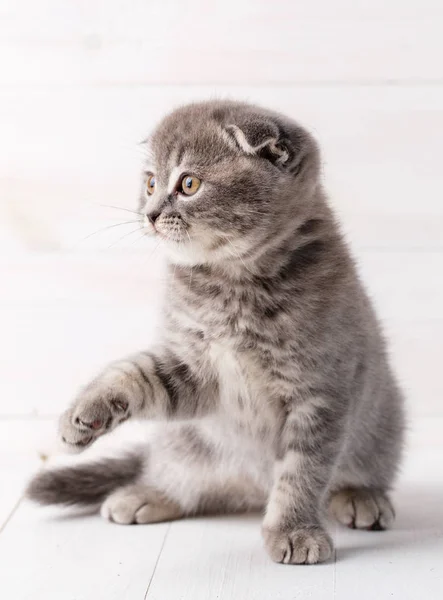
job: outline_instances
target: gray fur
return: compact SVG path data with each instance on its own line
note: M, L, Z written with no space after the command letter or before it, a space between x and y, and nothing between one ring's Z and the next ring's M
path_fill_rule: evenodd
M30 482L26 491L27 498L44 505L53 504L86 506L102 503L116 487L124 486L135 481L142 474L143 460L139 455L128 455L120 457L101 459L93 463L59 468L55 470L45 470L35 476Z
M69 445L83 446L131 415L148 419L194 419L195 431L183 430L183 455L170 458L195 469L210 461L215 471L225 456L209 440L199 441L200 420L210 417L225 431L257 446L258 487L268 500L263 528L266 547L273 559L282 562L315 562L329 558L333 545L323 526L325 507L332 496L335 516L359 523L358 515L349 515L349 498L373 499L371 506L390 506L388 496L400 461L404 426L403 399L391 371L381 329L321 186L319 149L310 134L298 124L281 115L254 106L233 102L210 102L184 106L162 120L150 141L153 160L145 171L155 173L157 187L151 196L142 196L140 203L147 233L160 236L169 255L169 285L164 307L163 342L156 348L111 365L84 390L61 420L61 434ZM201 477L201 500L172 498L187 515L221 496L221 488L207 486ZM180 172L197 176L202 184L191 198L180 193ZM238 472L228 487L232 493L238 482L239 498L245 493ZM381 525L375 509L368 527ZM149 486L168 487L159 481L149 481ZM272 468L259 457L271 457ZM178 181L169 181L173 172Z

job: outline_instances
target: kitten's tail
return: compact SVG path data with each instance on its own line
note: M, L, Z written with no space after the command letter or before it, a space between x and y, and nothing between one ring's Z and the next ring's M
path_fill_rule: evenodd
M26 490L26 497L40 504L47 505L51 504L89 506L100 504L112 492L119 487L135 482L142 473L143 465L143 457L134 452L117 457L100 458L93 462L81 462L72 465L47 468L36 474L30 482Z

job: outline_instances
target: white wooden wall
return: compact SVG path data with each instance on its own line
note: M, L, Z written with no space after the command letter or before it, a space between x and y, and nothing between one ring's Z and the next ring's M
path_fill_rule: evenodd
M58 413L81 382L106 360L145 345L152 335L161 284L160 253L145 249L130 236L106 249L133 226L114 228L83 241L85 235L128 216L97 206L102 203L130 207L135 203L142 150L138 144L167 110L187 100L220 97L246 99L284 111L309 127L322 144L324 176L331 200L342 219L389 334L394 363L407 392L412 415L443 415L443 382L440 374L443 340L443 0L181 0L1 0L0 17L0 415Z

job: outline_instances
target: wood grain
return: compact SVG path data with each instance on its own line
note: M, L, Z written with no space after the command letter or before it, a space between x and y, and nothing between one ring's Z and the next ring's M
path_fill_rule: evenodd
M30 0L18 2L8 0L3 11L7 15L0 22L0 55L7 57L2 66L2 83L18 85L45 84L66 85L91 84L178 83L186 85L198 83L261 83L286 84L290 82L412 82L442 81L439 53L441 48L441 27L439 5L433 0L420 3L395 1L388 3L339 1L334 7L326 0L309 3L285 0L266 5L248 0L207 3L202 0L187 0L185 10L180 10L175 2L110 1L105 4L97 0L79 3L72 0L36 4Z

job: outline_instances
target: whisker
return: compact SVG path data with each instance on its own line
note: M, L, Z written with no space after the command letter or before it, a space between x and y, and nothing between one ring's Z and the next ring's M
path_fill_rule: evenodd
M161 240L159 240L154 248L151 252L148 258L148 260L151 260L159 247L161 243Z
M109 225L89 234L77 242L74 246L75 247L82 242L95 235L102 232L107 230L113 228L123 225L135 223L139 223L141 221L138 219L136 220L132 220L115 224Z
M161 241L157 242L157 243L155 247L151 253L150 258L151 259L160 246L161 245Z
M146 233L144 232L143 231L142 235L137 238L130 244L131 246L138 242L139 241L146 236Z
M150 261L154 255L161 244L162 240L160 239L159 238L155 246L147 258L148 261ZM145 238L148 234L145 233L147 232L143 232L141 236L134 240L130 245L131 246L135 245L137 243L143 238Z
M187 230L185 230L189 240L189 241L192 246L192 241L190 236Z
M121 210L127 212L128 212L142 216L141 215L143 214L139 211L137 211L130 209L122 207L115 206L113 205L109 205L100 203L96 205L107 208L112 208L117 210Z
M135 229L127 233L120 237L115 241L109 245L107 249L108 249L112 247L120 241L130 235L131 235L136 232L141 230L143 228L140 226Z

